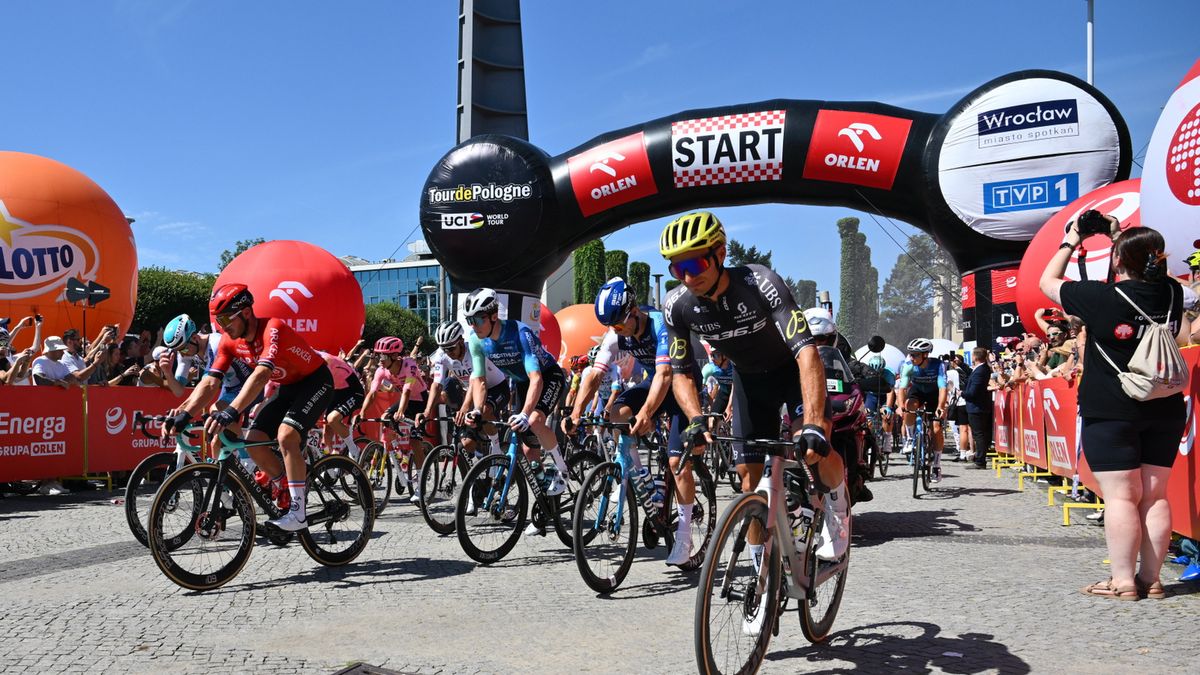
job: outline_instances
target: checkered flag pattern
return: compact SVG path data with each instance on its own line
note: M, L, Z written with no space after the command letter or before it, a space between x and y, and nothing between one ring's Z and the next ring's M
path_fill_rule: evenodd
M690 168L674 167L674 184L677 188L698 186L781 180L783 168L781 158L744 161L733 164L720 164ZM784 127L786 110L765 111L679 121L672 123L672 138L699 134L730 132L768 127Z

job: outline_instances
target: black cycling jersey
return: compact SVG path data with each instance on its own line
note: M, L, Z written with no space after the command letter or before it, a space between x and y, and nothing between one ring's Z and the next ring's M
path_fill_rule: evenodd
M788 287L776 273L760 264L726 269L729 279L728 288L715 302L695 295L682 285L674 289L665 299L664 312L670 338L669 352L673 372L687 372L694 362L691 338L695 335L728 356L742 373L764 373L793 363L801 350L814 342L808 326Z

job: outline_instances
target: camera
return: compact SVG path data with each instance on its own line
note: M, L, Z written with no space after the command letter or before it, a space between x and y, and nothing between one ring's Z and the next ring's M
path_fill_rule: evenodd
M1107 218L1097 210L1089 209L1078 218L1077 229L1081 237L1086 237L1097 234L1103 234L1108 235L1110 232L1110 224Z

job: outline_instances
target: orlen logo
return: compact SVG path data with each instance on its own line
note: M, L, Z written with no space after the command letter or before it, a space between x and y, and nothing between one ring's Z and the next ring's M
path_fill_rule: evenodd
M440 216L441 224L441 229L447 230L466 229L478 229L483 227L485 219L482 213L447 213Z
M853 184L888 190L892 187L913 121L907 119L862 112L835 110L819 110L815 124L803 174L804 178Z
M296 281L282 281L269 293L269 297L278 299L286 305L294 314L299 312L299 305L291 296L297 292L305 298L310 300L314 296L303 283Z
M65 286L67 277L80 277L86 280L94 280L99 266L98 248L89 236L73 228L51 224L36 225L12 216L4 202L0 199L0 300L13 300L38 296L58 287Z
M1166 159L1166 172L1168 186L1175 197L1185 204L1192 206L1200 206L1200 103L1197 103L1183 118L1172 137Z
M657 187L650 169L643 131L605 143L567 159L572 188L583 215L587 217L619 205L657 193Z
M115 406L108 409L105 414L105 422L106 430L109 435L116 435L121 433L125 429L127 422L124 412L120 407Z

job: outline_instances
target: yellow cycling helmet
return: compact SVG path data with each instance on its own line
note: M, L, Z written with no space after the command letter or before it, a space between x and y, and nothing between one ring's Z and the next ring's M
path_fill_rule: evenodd
M670 222L663 231L660 238L660 252L665 259L692 252L706 251L725 243L726 239L722 225L716 216L709 212L702 211L685 214Z
M1193 270L1200 269L1200 250L1196 250L1183 261Z

